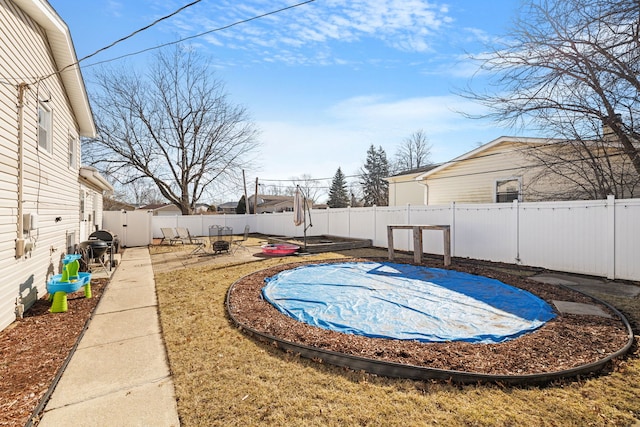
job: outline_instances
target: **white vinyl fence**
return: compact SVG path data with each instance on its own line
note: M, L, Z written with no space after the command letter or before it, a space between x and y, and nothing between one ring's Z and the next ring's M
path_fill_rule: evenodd
M311 226L307 231L308 236L327 235L371 239L374 246L387 247L386 225L391 224L426 224L451 225L451 241L452 256L548 268L552 270L605 277L612 279L640 280L640 199L616 200L612 196L608 200L498 204L452 204L448 206L377 207L311 210ZM187 227L193 235L207 236L210 225L231 226L238 235L248 223L252 232L283 236L303 236L303 228L294 226L292 213L240 215L151 216L143 212L151 223L149 228L137 227L146 237L133 239L134 230L127 226L125 246L130 245L128 240L150 243L152 237L162 237L160 227ZM424 253L443 254L442 236L439 231L424 231ZM394 249L412 251L413 241L409 230L398 230L394 232ZM115 232L122 229L120 212L105 212L104 219L105 227ZM138 212L128 212L129 221Z

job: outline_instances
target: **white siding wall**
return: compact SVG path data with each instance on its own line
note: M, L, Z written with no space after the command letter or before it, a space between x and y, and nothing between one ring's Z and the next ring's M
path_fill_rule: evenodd
M416 173L389 178L389 206L404 206L408 204L415 205L420 205L425 204L425 187L414 180L420 174Z
M568 194L579 189L575 182L558 174L549 174L540 177L540 162L527 155L532 150L548 150L547 155L552 156L557 147L549 145L541 146L530 143L513 142L507 139L472 156L457 161L446 167L427 176L423 181L427 186L427 205L441 205L453 202L460 203L495 203L496 181L516 179L520 182L520 201L528 202L564 198L561 194ZM614 164L617 158L611 157Z
M55 68L44 33L34 22L12 3L6 0L0 0L0 22L2 26L0 73L5 81L13 83L0 85L0 270L3 274L3 279L0 283L0 330L5 327L15 319L16 300L19 296L42 297L46 292L47 275L59 272L61 259L66 252L66 237L69 232L78 236L79 212L79 187L77 166L70 169L68 158L68 140L70 135L77 138L78 132L65 93L58 77L53 76L36 83L34 77L50 75ZM18 237L17 224L18 151L17 86L21 81L29 84L24 103L24 212L38 214L39 227L27 235L35 244L35 249L28 255L19 259L15 259L15 241ZM38 99L50 101L46 104L52 109L53 131L53 147L51 154L37 149Z
M451 202L462 203L493 203L495 192L495 180L509 178L523 173L520 167L527 164L516 150L523 148L524 144L518 144L502 143L484 151L475 158L466 159L428 177L426 182L428 186L428 205L443 205Z

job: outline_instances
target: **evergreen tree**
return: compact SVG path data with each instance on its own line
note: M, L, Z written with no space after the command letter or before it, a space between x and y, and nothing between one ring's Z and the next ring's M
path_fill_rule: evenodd
M246 205L245 196L243 195L240 199L237 206L236 207L236 214L245 214L246 212Z
M330 208L343 208L349 206L349 196L348 196L346 180L345 176L342 172L340 166L336 172L333 178L331 187L329 191L329 198L327 204Z
M365 206L388 206L388 201L389 182L384 179L389 176L389 166L385 152L380 146L377 151L372 144L367 152L367 158L365 164L361 170L361 183L363 191Z

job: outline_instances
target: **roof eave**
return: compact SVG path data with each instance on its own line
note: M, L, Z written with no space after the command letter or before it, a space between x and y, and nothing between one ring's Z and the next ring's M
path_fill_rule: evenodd
M97 188L108 194L114 194L114 188L95 168L87 166L81 166L79 171L79 175Z
M470 158L499 144L505 142L514 142L535 144L533 143L542 144L557 140L549 138L518 137L506 136L502 136L487 143L480 146L473 150L463 154L430 170L415 177L415 181L421 181L436 173L437 173L460 161Z

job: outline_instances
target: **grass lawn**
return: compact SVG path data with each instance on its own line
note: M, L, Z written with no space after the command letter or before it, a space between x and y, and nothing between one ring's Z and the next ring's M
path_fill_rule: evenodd
M400 426L443 425L450 426L483 425L530 426L640 425L640 361L638 349L612 373L587 380L576 380L540 388L503 388L496 385L463 385L384 378L321 364L285 353L268 345L256 342L231 325L225 314L224 301L227 290L234 281L252 272L283 263L301 261L296 257L267 259L242 265L209 265L156 274L156 279L161 322L176 390L179 415L183 426L270 426ZM640 298L608 300L624 312L632 323L637 335L640 322ZM363 251L311 255L304 260L316 260L363 255ZM385 252L379 250L376 256L385 256Z

